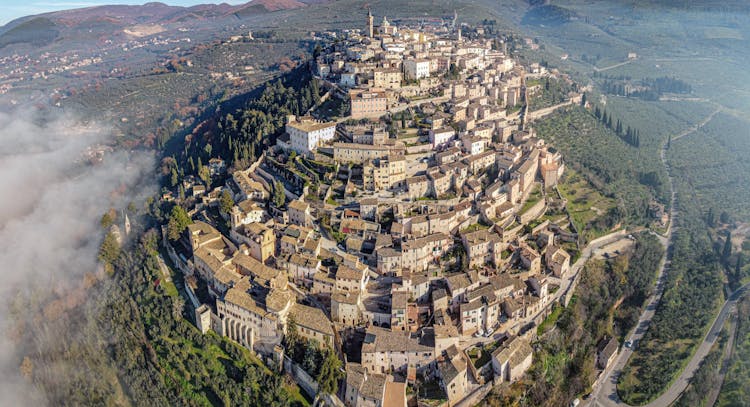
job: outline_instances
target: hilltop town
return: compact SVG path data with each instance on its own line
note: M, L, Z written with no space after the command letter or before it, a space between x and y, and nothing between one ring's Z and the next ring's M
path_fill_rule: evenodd
M191 221L177 238L168 240L166 226L164 243L172 261L183 274L199 330L225 336L295 375L303 388L313 395L320 389L290 339L309 341L334 350L345 372L344 386L335 394L325 396L327 404L405 406L408 399L447 401L448 405L476 402L495 384L517 381L531 365L534 328L550 313L553 304L569 302L583 251L556 186L565 171L564 156L535 135L526 106L527 80L550 74L538 64L525 66L506 53L504 42L485 38L483 29L459 25L456 16L439 24L398 25L368 14L360 27L328 35L336 38L316 55L313 72L324 93L319 104L304 116L287 116L284 134L248 168L229 171L222 159L212 159L206 166L206 179L187 177L178 186L193 204L187 211ZM565 104L580 102L580 95L571 93Z

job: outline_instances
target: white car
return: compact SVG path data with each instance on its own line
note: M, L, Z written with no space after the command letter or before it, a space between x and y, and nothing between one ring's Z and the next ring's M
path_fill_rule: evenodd
M494 333L494 329L491 329L487 331L484 335L485 337L489 337Z
M477 337L483 336L484 334L484 333L483 329L480 328L476 333Z

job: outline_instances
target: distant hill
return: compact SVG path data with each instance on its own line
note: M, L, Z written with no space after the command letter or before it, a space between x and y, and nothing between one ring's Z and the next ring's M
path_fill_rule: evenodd
M153 2L140 5L107 5L59 11L17 19L0 28L0 39L11 33L4 43L6 44L32 41L28 34L35 29L40 29L42 35L36 42L47 43L55 38L59 33L59 29L88 29L92 26L104 25L125 27L134 25L183 23L195 20L216 20L230 17L241 18L271 12L301 8L311 4L326 2L326 0L310 0L306 1L290 0L254 0L247 3L238 5L218 4L206 4L189 7L172 6L157 2Z
M540 5L529 9L520 22L524 25L555 27L566 23L576 16L574 12L566 8L555 5Z
M305 7L307 6L306 4L296 0L255 0L251 2L241 6L237 9L233 10L232 13L238 16L242 16L251 14L260 14L274 11L294 9Z
M27 44L38 47L47 45L54 41L58 36L59 32L55 24L51 20L41 17L37 17L22 22L4 31L0 35L0 49L12 44Z
M750 10L750 4L745 0L633 0L629 2L621 2L625 5L630 5L639 7L662 8L677 8L708 11L723 11L727 12L736 11L743 11L745 12Z

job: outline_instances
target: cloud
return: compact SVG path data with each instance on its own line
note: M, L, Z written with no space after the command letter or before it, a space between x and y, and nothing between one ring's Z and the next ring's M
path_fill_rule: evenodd
M81 123L71 118L59 118L41 123L31 116L0 114L0 243L0 265L3 281L0 285L0 333L0 361L0 405L39 405L40 395L21 377L19 369L22 357L18 344L8 336L15 322L10 315L10 301L19 293L43 294L64 289L80 282L83 275L96 270L96 257L102 234L98 219L109 207L122 208L134 197L154 192L147 180L153 179L154 160L152 154L117 152L106 154L101 162L93 164L82 158L84 153L91 152L91 146L100 146L111 137L108 129L99 125Z

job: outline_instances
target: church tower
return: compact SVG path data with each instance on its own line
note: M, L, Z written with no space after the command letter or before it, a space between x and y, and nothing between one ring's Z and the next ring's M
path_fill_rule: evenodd
M368 9L368 36L373 39L374 29L374 18L372 14L370 9Z

